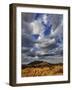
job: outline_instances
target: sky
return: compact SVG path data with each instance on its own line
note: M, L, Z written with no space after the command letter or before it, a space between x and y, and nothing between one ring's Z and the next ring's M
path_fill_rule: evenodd
M22 48L21 46L22 50L22 54L23 53L27 56L34 56L32 57L36 56L43 55L53 56L56 55L54 56L58 55L62 56L63 54L63 15L61 14L50 14L46 13L48 14L44 13L46 14L42 13L26 13L22 12L21 15L21 32L22 36L21 34L22 39L21 37L22 41L21 39L22 43L21 41Z

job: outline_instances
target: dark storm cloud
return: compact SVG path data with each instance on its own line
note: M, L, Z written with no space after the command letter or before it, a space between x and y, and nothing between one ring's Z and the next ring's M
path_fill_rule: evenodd
M25 12L21 13L22 15L22 21L28 22L28 23L32 22L35 18L36 14L32 13L23 13Z
M48 16L48 20L52 25L53 29L55 30L60 23L61 23L63 19L63 15L61 14L62 15L58 14L49 14Z

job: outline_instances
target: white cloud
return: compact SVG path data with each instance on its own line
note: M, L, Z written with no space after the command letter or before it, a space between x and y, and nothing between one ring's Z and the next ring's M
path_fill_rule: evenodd
M50 45L55 43L55 38L49 39L51 38L45 38L47 39L44 38L39 41L40 43L39 42L39 47L43 47L41 48L48 47Z
M33 30L32 33L35 34L40 34L41 30L41 23L39 21L35 20L29 24L31 25L31 26Z
M59 24L57 28L55 30L51 30L50 38L51 37L55 37L63 33L63 24L61 24L63 23Z

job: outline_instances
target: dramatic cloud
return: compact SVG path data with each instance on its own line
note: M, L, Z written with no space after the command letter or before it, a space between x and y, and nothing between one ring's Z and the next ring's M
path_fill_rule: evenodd
M57 14L44 14L28 13L22 13L22 50L25 54L26 52L26 55L33 55L31 56L36 55L38 55L41 54L39 55L43 54L41 55L46 54L53 54L58 55L56 54L62 55L63 51L63 15Z

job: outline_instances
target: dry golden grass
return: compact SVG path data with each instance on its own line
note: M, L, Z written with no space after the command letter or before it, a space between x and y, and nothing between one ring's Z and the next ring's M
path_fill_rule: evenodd
M21 76L22 74L22 77L37 76L43 76L56 75L62 75L63 73L63 65L51 65L53 66L40 67L29 67L22 69Z

